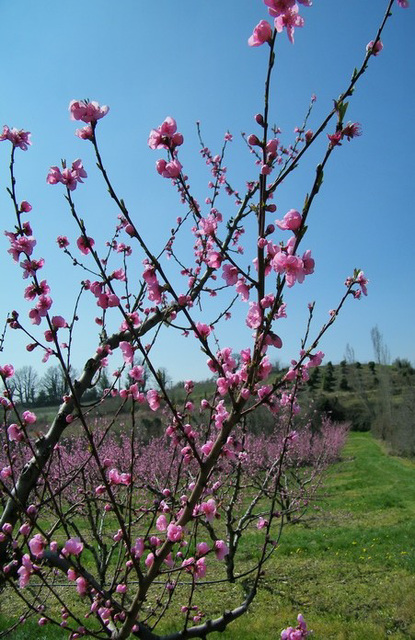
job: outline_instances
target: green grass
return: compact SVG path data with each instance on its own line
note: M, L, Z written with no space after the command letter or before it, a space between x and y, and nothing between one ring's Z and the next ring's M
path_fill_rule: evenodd
M246 617L236 622L226 634L212 636L212 640L224 639L252 638L275 639L283 626L293 623L298 612L303 613L316 638L353 640L395 638L415 638L415 464L406 460L387 456L370 434L351 433L343 455L343 460L331 468L321 512L304 523L285 529L278 553L268 566L263 585L264 589Z
M331 468L318 509L310 511L305 521L285 528L278 551L267 566L260 593L247 614L232 624L225 633L209 635L210 640L277 640L283 627L294 623L298 613L302 612L317 639L361 640L402 639L415 638L415 462L388 456L369 433L351 433L341 461ZM41 629L31 621L9 636L13 640L32 638L46 640L63 637L55 627ZM220 589L202 602L206 611L213 607L219 611L231 604ZM0 630L6 626L7 602L3 593L0 600ZM238 584L232 587L236 603L242 598L242 586Z

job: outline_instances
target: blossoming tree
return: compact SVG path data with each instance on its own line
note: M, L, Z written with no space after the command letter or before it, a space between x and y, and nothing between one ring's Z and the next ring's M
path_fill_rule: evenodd
M362 63L326 118L313 132L307 127L314 99L291 147L284 146L270 120L269 98L277 38L284 30L293 44L295 30L305 25L299 9L311 6L311 0L264 0L274 24L261 20L248 40L249 47L266 46L269 51L263 111L255 116L256 131L245 139L258 167L258 180L248 182L243 195L232 186L225 167L225 152L233 137L227 132L220 153L214 154L204 143L200 129L201 152L210 172L210 197L202 204L195 198L179 152L185 141L171 115L149 134L148 145L157 152L156 171L177 189L184 211L169 232L163 249L156 253L146 240L138 222L113 185L100 152L98 130L109 109L93 101L73 100L69 106L70 118L83 124L75 134L92 148L99 173L118 212L114 234L102 252L87 221L78 212L75 190L89 177L81 159L50 168L46 182L62 188L79 238L74 249L63 234L57 244L82 273L78 299L72 318L64 318L55 306L29 218L32 206L20 197L15 172L17 155L31 146L30 133L4 126L0 139L11 143L9 193L15 218L13 229L5 232L10 242L9 254L28 282L23 296L33 304L28 321L12 310L7 325L27 340L27 352L42 352L43 362L53 357L64 373L68 390L47 433L36 433L36 414L16 405L12 392L13 364L1 365L3 426L2 433L0 575L27 607L22 619L37 614L39 625L56 624L67 629L72 639L80 636L126 638L132 635L145 640L199 638L221 630L247 610L258 590L266 561L275 551L285 521L301 516L325 466L338 451L345 433L324 422L320 437L311 442L307 429L296 431L294 421L299 412L298 391L312 368L320 366L324 355L317 346L348 299L367 294L367 278L359 268L346 279L344 291L325 325L313 334L311 305L299 352L286 373L273 372L269 353L283 346L278 325L289 312L284 297L286 290L303 283L315 270L311 251L303 248L311 208L323 182L324 169L340 145L361 134L360 124L345 121L348 100L371 59L382 51L381 35L395 0L390 0L376 36L367 46ZM186 335L206 354L208 370L215 379L214 393L196 405L193 381L188 377L180 401L173 396L152 357L164 328ZM300 212L292 208L274 224L267 221L276 210L274 201L281 183L289 178L316 139L327 134L327 143ZM112 386L105 390L99 404L118 396L120 408L128 405L132 423L117 437L118 412L97 427L83 398L118 351L123 356ZM98 309L99 341L78 376L72 376L71 355L76 347L76 327L79 299L89 295ZM236 355L230 345L220 344L220 325L241 304L253 339ZM239 603L231 595L226 612L206 611L203 590L220 583L244 585ZM246 425L251 413L264 408L274 416L275 430L269 440L255 440ZM166 436L151 443L142 443L139 413L146 409L161 415ZM244 560L243 541L254 533L260 538L253 562ZM297 627L283 630L282 638L302 638L309 633L301 615ZM223 304L214 315L206 316L205 299L217 295ZM138 285L129 276L133 259L144 265ZM243 243L245 230L254 228L255 244ZM192 246L192 261L182 249L178 237ZM170 613L177 631L166 631L166 613ZM146 370L152 372L153 388L145 390ZM227 196L236 201L237 209L230 215ZM67 585L74 585L76 599L67 597ZM110 331L117 313L119 327Z

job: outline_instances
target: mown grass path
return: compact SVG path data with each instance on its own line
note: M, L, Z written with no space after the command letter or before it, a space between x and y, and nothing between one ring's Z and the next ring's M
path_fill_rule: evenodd
M278 553L268 567L264 581L265 593L260 596L247 617L236 624L234 629L222 638L252 640L278 638L282 625L293 624L298 612L302 612L314 632L314 639L370 640L415 638L415 462L388 456L379 443L368 433L351 433L342 455L342 460L331 468L321 503L321 510L309 515L308 521L285 529Z
M304 522L286 528L279 549L267 567L263 582L263 589L247 615L237 621L225 633L209 635L210 640L279 640L281 628L295 622L297 613L302 612L317 640L348 640L415 639L415 462L389 456L369 433L351 433L342 455L342 460L331 468L318 509L312 510ZM41 630L35 625L27 625L11 637L15 640L26 638L57 638L56 629Z

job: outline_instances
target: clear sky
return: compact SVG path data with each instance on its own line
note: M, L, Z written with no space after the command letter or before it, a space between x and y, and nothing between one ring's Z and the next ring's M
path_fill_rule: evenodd
M81 157L89 176L74 194L88 227L101 249L113 228L114 209L97 175L89 144L76 138L67 110L70 99L88 98L110 106L110 114L100 122L98 133L105 162L119 194L123 197L148 240L161 248L177 216L185 213L171 184L156 174L153 163L162 155L147 148L148 133L169 115L175 117L186 140L180 156L196 195L201 203L208 194L209 175L200 157L195 122L200 120L205 141L214 152L219 152L226 130L234 135L227 162L229 179L242 191L246 180L256 178L256 168L239 133L259 133L252 116L261 110L268 47L251 48L246 45L253 27L268 14L261 0L158 0L89 0L80 7L50 0L0 0L2 81L0 123L31 131L33 144L29 151L17 153L18 198L33 203L31 219L38 242L37 252L47 259L43 275L51 283L54 312L68 317L78 289L71 283L85 277L63 261L54 239L61 234L77 238L60 187L45 185L49 166ZM415 138L413 123L415 115L414 3L407 11L396 6L383 38L384 50L372 60L351 101L346 118L362 124L363 135L335 150L309 219L310 232L302 247L311 249L316 262L315 274L288 292L289 314L280 331L285 347L274 356L284 363L297 356L308 301L317 300L316 330L343 293L344 278L359 266L370 280L368 298L351 301L321 345L327 359L340 362L349 343L362 363L373 358L369 330L377 324L393 357L403 357L415 362L414 320ZM312 8L300 7L306 22L303 29L296 29L294 46L289 43L285 33L278 37L276 68L271 94L271 118L282 130L281 138L288 146L293 140L294 127L301 124L312 93L318 96L309 126L316 128L363 59L366 43L374 37L387 4L386 0L315 0ZM290 208L301 209L326 140L312 148L309 157L276 194L277 214L269 222L282 217ZM209 373L195 345L175 345L167 334L157 361L175 379L208 377ZM14 307L25 315L30 307L23 301L21 272L7 255L8 241L0 236L3 294L0 306L0 323ZM0 205L2 229L12 229L10 200L4 190L8 185L9 145L0 144ZM18 367L30 363L40 369L40 353L29 358L20 335L10 333L0 363L11 361ZM97 330L77 334L78 350L74 352L74 364L80 368L84 358L95 352ZM225 329L223 346L244 347L248 336L242 314L239 328ZM234 214L233 200L223 200L224 215ZM86 304L83 314L93 317L96 310Z

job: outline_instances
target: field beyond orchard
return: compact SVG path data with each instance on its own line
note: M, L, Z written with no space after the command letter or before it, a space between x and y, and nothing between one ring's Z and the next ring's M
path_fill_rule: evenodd
M388 456L379 443L368 433L351 433L340 462L331 467L317 509L310 510L304 522L286 527L278 551L267 566L260 593L247 614L230 626L225 633L209 635L210 640L278 640L282 628L294 622L299 611L303 614L316 640L380 640L386 638L407 639L415 636L415 463L404 459ZM14 640L64 638L56 627L41 628L30 622L8 637ZM7 593L2 593L0 603L0 629L6 629L7 603Z

